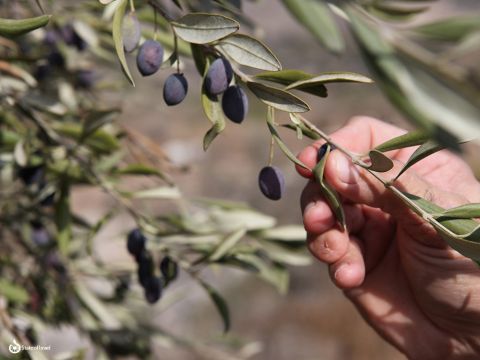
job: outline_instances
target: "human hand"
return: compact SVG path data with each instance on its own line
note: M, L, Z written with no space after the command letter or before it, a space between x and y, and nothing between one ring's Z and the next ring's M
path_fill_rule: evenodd
M341 195L347 222L347 232L340 231L333 214L321 195L318 184L310 180L302 193L301 204L309 249L316 258L328 264L332 280L354 304L365 319L379 334L412 359L480 359L480 268L470 260L447 246L432 227L412 211L364 169L352 164L346 156L336 150L331 152L325 167L325 178ZM480 202L480 185L463 159L447 151L441 151L413 166L394 183L396 187L422 197L443 207L448 208L471 202ZM385 141L400 135L406 131L372 118L356 117L331 136L333 141L356 153L364 153ZM388 154L396 166L381 176L387 179L393 178L415 149L409 148L393 151ZM298 158L312 169L317 161L317 150L324 142L320 141L302 151ZM311 179L311 172L301 168L296 168L301 175Z

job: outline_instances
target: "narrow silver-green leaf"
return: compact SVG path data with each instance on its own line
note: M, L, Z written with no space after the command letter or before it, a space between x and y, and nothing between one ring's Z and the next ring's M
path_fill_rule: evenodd
M5 37L14 36L19 36L45 26L47 25L52 15L43 15L41 16L24 19L8 19L0 18L0 36L7 36Z
M127 193L124 195L130 196L136 199L178 199L182 197L182 195L178 188L166 186L154 188L144 190L140 190L132 193Z
M242 228L224 237L217 246L208 257L208 261L214 262L219 260L230 252L241 239L245 236L246 232L246 228Z
M394 165L392 160L378 150L371 150L369 153L369 157L371 162L370 166L367 168L369 169L376 172L384 172L388 171L392 169Z
M346 230L346 221L344 212L340 197L334 188L324 180L324 171L325 167L329 154L331 150L331 146L327 144L327 148L324 155L317 164L312 171L316 182L320 185L321 192L327 202L335 215L338 222L342 231Z
M399 136L391 139L375 147L375 150L382 152L386 152L390 151L414 146L421 145L430 139L430 135L425 131L421 130L416 130L418 131L413 131Z
M273 82L284 85L289 85L295 82L312 78L314 75L307 73L303 71L297 70L285 69L287 70L275 71L268 71L257 74L255 78L268 81Z
M402 111L418 126L430 133L439 143L450 146L455 146L454 139L480 138L480 126L478 120L480 116L480 105L476 91L465 82L461 82L446 71L441 71L436 67L426 65L420 56L414 51L397 50L398 44L389 37L384 36L378 25L368 22L353 6L346 6L345 9L351 21L353 29L367 63L377 76L378 83L382 86L392 102Z
M293 89L301 89L306 88L313 87L327 83L343 82L366 83L373 83L373 80L363 75L355 73L341 72L331 72L329 73L324 73L305 80L300 80L289 85L285 88L286 90Z
M257 74L254 78L288 86L296 82L310 79L315 77L315 75L304 72L305 71L287 69L289 70L272 71L268 71ZM327 97L328 94L327 89L324 85L319 83L312 87L299 88L298 90L315 95L321 97Z
M463 255L476 261L480 261L480 238L479 223L470 219L452 219L447 218L443 219L438 219L432 222L431 223L442 237L451 247L459 252ZM423 210L431 214L437 214L443 212L445 209L424 199L414 195L406 193L403 193L410 203L412 202Z
M130 164L126 166L115 170L116 175L117 174L132 175L142 175L146 176L150 175L157 176L162 178L165 176L164 175L161 171L156 168L152 167L142 164Z
M211 286L204 281L200 281L201 286L204 288L221 316L224 326L224 332L228 332L230 328L230 315L227 303L219 293Z
M282 66L277 58L267 46L258 40L250 36L242 34L235 34L221 40L218 45L223 52L236 62L243 65L262 70L276 71L281 70Z
M190 13L175 21L171 22L171 24L176 34L182 39L190 43L199 44L206 44L223 38L239 30L239 23L235 20L222 15L203 13Z
M297 225L286 225L270 229L263 230L259 232L254 234L254 236L257 236L267 240L274 241L300 242L305 242L307 234L303 226Z
M296 113L301 112L306 112L310 110L309 106L304 101L292 94L286 91L255 82L247 82L248 87L262 102L279 110L283 111Z
M436 219L445 218L460 218L467 219L476 218L480 218L480 203L471 203L465 204L460 206L448 209L436 215Z
M283 0L283 3L296 19L304 26L329 50L335 53L341 53L345 47L344 41L342 35L337 26L332 15L329 10L326 2L315 0Z
M283 141L278 133L275 128L275 126L271 117L271 111L274 111L269 109L267 119L267 124L270 132L274 140L279 147L282 151L291 161L300 166L308 170L309 168L294 155L288 147Z
M206 94L205 90L202 90L201 99L204 112L209 120L213 125L207 132L204 137L203 142L203 149L206 151L212 142L225 128L225 120L221 104L217 96L213 97Z
M121 1L115 11L113 19L112 28L112 35L116 52L121 65L122 69L130 83L135 86L134 81L127 64L124 48L122 32L122 26L123 20L128 2L128 0L117 0Z
M258 277L268 282L274 286L280 294L284 294L287 292L289 283L289 274L285 267L279 264L273 263L269 263L264 259L255 254L248 254L238 253L233 255L234 258L238 260L242 263L255 269L256 269Z
M480 13L458 16L449 16L443 19L420 25L412 29L415 32L431 39L451 41L456 42L472 32L480 30L480 21L479 23Z
M444 149L444 147L440 145L433 141L429 140L423 144L414 152L395 178L396 179L402 174L409 168L426 157Z

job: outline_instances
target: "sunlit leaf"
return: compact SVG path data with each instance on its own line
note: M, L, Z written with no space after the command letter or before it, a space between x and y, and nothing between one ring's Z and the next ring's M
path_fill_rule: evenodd
M182 197L181 193L178 188L166 186L154 188L151 189L141 190L128 194L132 197L136 199L178 199Z
M263 230L259 232L254 234L254 235L262 238L267 240L276 241L286 241L290 242L293 241L305 243L306 239L306 232L303 226L297 225L286 225L284 226L280 226L275 228Z
M172 22L171 24L176 34L185 41L196 44L206 44L223 38L235 32L239 29L239 25L237 21L222 15L202 13L190 13L177 20Z
M214 249L210 255L208 256L208 260L212 262L217 261L229 253L236 244L244 237L246 233L246 229L242 228L224 237L218 245Z
M116 0L119 1L118 6L115 11L113 19L112 28L112 35L117 55L122 67L122 69L130 83L135 86L133 78L131 74L126 60L123 41L122 30L122 26L123 20L128 2L128 0Z
M226 53L228 57L229 57L239 64L263 70L270 70L272 71L281 70L282 66L277 58L268 47L258 40L250 36L242 34L234 34L220 41L218 45L221 50Z

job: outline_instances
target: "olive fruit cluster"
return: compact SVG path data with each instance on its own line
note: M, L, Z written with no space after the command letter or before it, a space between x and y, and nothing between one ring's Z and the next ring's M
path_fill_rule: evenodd
M66 70L66 61L62 52L60 49L62 48L61 43L75 49L79 52L83 52L88 46L87 42L80 36L70 23L60 27L56 27L45 32L43 43L49 48L45 59L40 60L35 71L35 78L40 81L47 80L55 71L62 70ZM75 77L75 85L80 88L89 89L93 87L97 78L95 72L89 68L83 68L78 70L73 74Z
M222 109L227 118L236 123L241 123L245 118L248 111L248 99L244 90L239 85L230 85L233 78L233 70L229 61L224 58L217 58L210 66L205 77L204 85L204 89L208 95L214 97L223 94L222 101Z
M259 187L264 196L272 200L279 200L283 195L285 191L285 178L282 171L278 168L274 166L265 166L260 172L258 177L258 181Z
M17 177L22 181L24 185L37 194L43 193L43 195L38 204L46 207L54 205L55 192L45 193L45 189L47 185L46 173L44 165L26 165L28 166L18 167L16 170Z
M146 248L147 239L139 229L134 229L128 234L127 241L127 250L135 259L137 263L137 270L138 280L140 284L144 289L144 294L147 301L151 304L156 303L161 297L164 286L165 287L177 277L178 273L178 264L168 256L165 256L160 263L159 268L161 276L157 276L155 269L156 268L154 259L152 255Z
M142 43L138 50L136 60L137 67L141 75L145 77L155 74L162 66L164 55L164 50L161 44L155 40L149 39ZM184 75L180 73L176 73L169 76L164 83L163 92L163 96L165 103L169 106L173 106L181 103L185 98L188 92L188 83ZM137 47L140 41L141 35L140 23L135 14L131 12L124 17L122 27L122 37L125 51L129 53L133 52Z

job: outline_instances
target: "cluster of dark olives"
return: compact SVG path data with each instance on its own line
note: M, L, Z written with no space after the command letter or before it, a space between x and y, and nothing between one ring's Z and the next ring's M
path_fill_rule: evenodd
M285 191L285 178L282 171L278 168L274 166L266 166L260 171L258 179L259 187L263 195L269 199L273 200L277 200L281 199Z
M47 183L45 169L44 165L26 165L28 166L18 167L16 171L17 176L22 182L25 186L31 189L36 193L43 193ZM43 195L39 202L39 206L53 206L55 197L55 191Z
M162 66L164 55L164 50L161 44L155 40L150 39L142 43L138 50L136 59L137 67L141 75L145 77L155 74ZM188 83L184 75L180 73L176 73L169 76L164 83L163 92L163 96L165 103L169 106L173 106L181 103L186 97L188 90ZM135 14L131 12L124 17L122 31L124 50L129 53L133 52L137 47L140 41L141 35L140 23Z
M227 118L236 123L241 123L245 118L248 111L248 99L244 90L239 85L230 85L233 78L233 70L229 61L224 58L217 58L210 66L205 77L204 88L208 95L214 97L223 94L222 101L222 109Z
M127 250L135 259L137 263L137 270L138 280L140 284L144 289L145 299L151 304L156 303L161 297L163 288L164 288L178 276L178 264L168 256L165 256L160 263L159 268L161 275L157 277L155 269L156 268L154 259L152 255L146 248L147 239L139 229L134 229L128 234L127 241Z
M45 60L40 61L37 65L36 71L35 73L37 80L42 81L48 79L55 70L65 70L66 61L61 51L58 43L62 43L81 52L82 52L89 46L70 23L63 26L48 30L45 34L43 41L48 48L48 53ZM75 85L80 88L89 89L93 87L96 80L96 76L93 70L88 68L78 70L73 74L75 77Z

